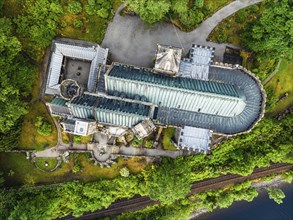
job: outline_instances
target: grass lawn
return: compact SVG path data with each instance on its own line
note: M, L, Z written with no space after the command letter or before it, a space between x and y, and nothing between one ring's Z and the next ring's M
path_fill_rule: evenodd
M177 149L173 144L171 141L171 138L173 138L175 134L175 128L171 127L166 127L168 128L163 129L162 134L162 143L164 150L177 150Z
M58 162L57 158L36 158L35 161L36 165L41 169L47 171L49 171L55 168ZM49 166L45 166L46 162L48 165Z
M38 100L39 92L39 86L40 82L38 73L36 73L36 77L33 83L31 94L32 98L28 113L24 117L21 132L19 139L19 148L26 149L43 150L45 146L52 147L56 145L57 141L57 132L54 124L52 119L45 106L42 102ZM51 124L52 130L51 135L47 136L43 136L37 133L37 130L34 124L35 124L37 116L41 116L47 121Z
M284 60L282 60L279 70L275 76L271 79L271 81L266 84L265 88L272 88L274 92L278 98L282 97L285 93L289 94L288 98L276 104L276 106L272 109L270 113L274 114L273 115L277 114L282 111L291 106L293 106L293 62L289 63L288 61Z
M75 174L79 177L79 178L86 182L97 180L97 179L102 178L111 179L116 177L120 175L120 169L126 166L128 167L131 173L138 173L142 171L147 165L144 159L133 158L126 160L121 159L123 158L118 158L118 160L117 164L112 164L111 168L102 168L101 169L99 165L94 165L94 162L89 160L90 156L89 154L83 153L79 153L78 156L77 162L81 165L81 171Z
M62 166L54 172L50 173L43 172L36 168L32 162L26 159L26 155L23 153L0 153L0 166L4 173L5 183L6 186L19 186L25 184L28 179L32 179L37 184L45 184L62 182L65 180L70 180L71 174L72 164L72 160L68 164L64 163L60 165ZM13 172L14 173L12 176L8 174ZM50 160L47 157L46 160Z
M81 136L81 141L80 139L81 143L81 144L85 144L90 142L92 139L93 135L90 135L86 136Z
M68 133L62 132L62 140L65 144L69 144L69 138Z
M126 166L129 168L130 172L134 174L140 172L147 167L145 159L139 158L133 158L126 160L119 158L117 164L113 164L110 168L100 168L100 165L95 166L93 161L89 161L90 155L87 153L79 153L75 155L77 158L75 163L79 163L82 170L76 173L71 172L74 166L73 154L70 154L70 158L69 163L62 163L60 168L53 172L43 172L36 168L32 162L26 159L26 155L23 153L0 153L0 169L4 171L5 186L21 186L25 184L29 181L37 185L40 184L48 184L71 181L78 179L82 180L86 182L94 181L101 178L110 179L120 175L120 169ZM45 169L49 169L55 167L57 160L52 158L37 158L36 161L39 165ZM45 161L49 162L49 167L44 166Z
M29 107L29 112L24 117L21 134L19 140L19 148L24 149L26 149L43 150L45 146L47 146L52 147L56 145L57 141L57 132L52 119L47 111L46 107L45 106L41 101L38 101ZM47 136L43 136L37 133L37 130L35 126L36 118L38 116L42 116L47 121L51 124L52 130L52 131L51 135Z

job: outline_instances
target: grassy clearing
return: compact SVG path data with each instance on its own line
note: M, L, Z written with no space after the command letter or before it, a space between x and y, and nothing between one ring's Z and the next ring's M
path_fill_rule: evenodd
M32 162L26 159L26 155L23 153L0 153L0 169L4 171L5 185L8 186L21 186L25 184L29 181L37 185L40 184L48 184L71 181L77 179L81 179L86 182L94 181L101 178L108 179L114 178L120 175L120 169L127 166L132 174L138 173L145 169L147 166L145 159L139 158L135 158L124 160L122 158L118 158L117 164L113 164L110 168L100 168L100 165L95 166L93 162L89 160L91 154L81 153L74 155L77 159L73 161L73 154L70 154L70 158L69 163L62 163L60 168L53 172L43 172L36 168ZM56 159L50 158L38 158L37 163L45 169L55 168ZM76 173L71 172L75 163L80 164L81 170ZM44 166L45 161L49 162L49 167Z
M22 153L0 153L0 166L4 173L5 183L6 186L19 186L25 184L28 179L32 179L35 184L45 184L62 182L65 180L70 180L70 176L72 167L72 161L67 164L63 163L60 168L55 171L51 173L47 173L43 172L36 168L32 162L26 159L26 155ZM13 175L10 174L13 173Z
M171 127L169 127L164 129L163 128L162 135L162 143L164 150L177 150L176 148L171 141L172 137L173 138L175 134L175 128Z
M278 98L279 100L286 93L290 94L289 95L286 99L276 104L274 108L269 112L275 115L282 111L291 106L293 106L293 71L292 73L293 67L293 62L289 63L288 61L284 60L282 60L279 70L279 71L273 78L265 87L266 89L270 88L273 89L274 93Z
M62 132L62 140L65 144L69 144L70 140L69 139L68 133Z
M19 140L19 148L23 149L44 150L44 147L52 147L56 145L57 141L57 132L54 123L52 119L47 111L46 106L40 101L36 101L34 104L29 107L29 112L24 117L21 134ZM46 121L50 123L52 128L52 132L50 136L43 136L37 133L37 130L35 126L36 118L38 116L42 116Z
M99 165L94 165L94 162L89 160L89 154L78 154L78 161L77 161L81 166L81 171L77 173L78 177L86 182L97 180L97 179L102 178L111 179L116 177L120 175L120 169L126 166L128 167L131 173L138 173L142 171L147 165L144 159L133 158L126 160L121 159L123 158L118 158L118 160L117 164L113 164L110 168L102 168L101 169Z
M29 107L28 113L24 117L21 132L19 139L19 149L26 149L43 150L45 146L52 147L56 145L57 141L57 132L54 124L52 119L47 110L45 105L40 101L38 100L39 92L39 88L40 82L39 75L40 74L36 73L36 77L33 83L31 94L31 103ZM37 116L41 116L50 123L52 128L52 132L50 136L43 136L37 133L37 130L34 124L35 124Z
M81 136L81 141L80 139L81 143L81 144L85 144L90 142L92 139L93 135L90 135L86 136Z
M36 158L35 161L36 165L41 169L47 171L51 170L55 168L58 162L59 161L55 158ZM48 166L45 166L46 162Z

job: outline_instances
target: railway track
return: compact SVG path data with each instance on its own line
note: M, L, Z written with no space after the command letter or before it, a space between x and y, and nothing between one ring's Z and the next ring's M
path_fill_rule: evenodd
M242 182L246 180L251 180L255 179L275 173L280 173L284 172L293 168L293 164L274 164L267 168L257 168L251 175L247 176L241 176L232 174L226 175L211 179L208 179L198 182L192 184L190 193L188 194L190 195L208 190L216 189L221 188L227 185L232 184L238 183ZM151 205L158 204L160 202L151 200L149 197L143 196L138 196L138 195L130 199L124 199L118 200L110 205L107 209L103 209L92 213L85 213L83 216L75 218L75 217L68 216L62 219L74 219L78 220L89 219L98 219L106 217L113 217L127 211L134 211L139 210Z

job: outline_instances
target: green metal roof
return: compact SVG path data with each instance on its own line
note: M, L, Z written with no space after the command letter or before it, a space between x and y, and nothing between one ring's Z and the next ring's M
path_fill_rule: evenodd
M148 116L150 109L150 107L145 105L141 104L126 102L121 100L104 98L99 96L97 106L96 108L98 109L102 109L109 110L117 112L133 114L137 115Z
M50 104L59 106L63 106L66 107L66 104L67 100L62 99L64 98L55 97L51 102Z
M171 77L159 74L154 73L149 69L141 68L141 69L130 66L126 66L115 64L109 73L109 76L130 80L160 85L164 86L177 88L194 91L223 95L227 96L238 97L240 96L237 87L234 85L216 82L206 81L188 78L176 77Z

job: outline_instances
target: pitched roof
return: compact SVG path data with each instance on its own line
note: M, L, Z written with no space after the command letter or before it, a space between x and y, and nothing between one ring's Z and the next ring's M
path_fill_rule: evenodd
M114 65L108 75L113 77L125 79L138 82L145 83L155 84L159 86L163 86L181 89L202 92L206 93L224 95L224 96L239 97L239 92L236 86L227 83L211 82L200 80L188 78L176 77L171 77L159 74L154 73L151 69L141 68L141 69L130 66L123 65Z

